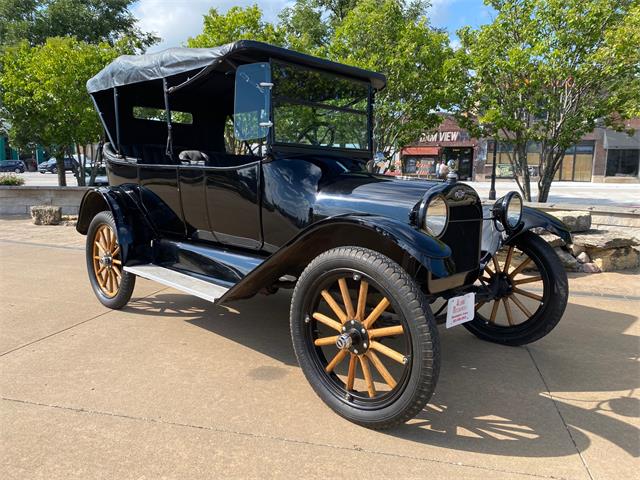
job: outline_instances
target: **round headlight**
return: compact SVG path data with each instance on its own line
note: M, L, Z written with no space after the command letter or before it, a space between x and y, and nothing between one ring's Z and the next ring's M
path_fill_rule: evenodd
M443 196L437 194L429 203L426 209L423 227L426 232L433 236L440 236L444 231L448 222L448 206Z
M494 207L495 218L509 234L510 233L518 229L521 223L522 217L523 201L519 193L512 191L497 201Z

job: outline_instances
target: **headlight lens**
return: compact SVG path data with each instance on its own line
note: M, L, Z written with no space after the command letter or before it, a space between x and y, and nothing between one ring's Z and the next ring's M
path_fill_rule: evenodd
M448 222L448 207L444 197L440 195L436 195L429 203L426 210L423 225L424 230L429 234L436 237L441 235L444 231Z
M513 195L507 205L506 210L506 223L510 229L515 229L519 224L521 220L522 214L522 198L518 195Z
M521 226L523 204L522 197L516 192L512 191L500 199L495 202L494 209L495 219L501 227L500 229L505 229L509 234L515 231Z

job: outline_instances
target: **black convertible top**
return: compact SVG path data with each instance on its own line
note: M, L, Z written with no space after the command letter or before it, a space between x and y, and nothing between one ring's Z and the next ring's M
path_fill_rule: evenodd
M329 71L370 82L376 90L381 90L386 85L386 78L382 74L338 63L257 41L242 40L212 48L172 48L156 53L141 55L126 55L120 56L88 81L87 86L89 93L93 93L124 85L165 78L187 72L206 69L213 69L226 60L236 63L241 63L267 61L272 58Z

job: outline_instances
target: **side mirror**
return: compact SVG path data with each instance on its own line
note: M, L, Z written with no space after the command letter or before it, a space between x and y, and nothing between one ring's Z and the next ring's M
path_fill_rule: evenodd
M271 87L272 89L270 65L265 62L242 65L238 67L235 74L234 128L234 134L237 139L243 141L264 139L268 134L269 128L273 126L270 117Z

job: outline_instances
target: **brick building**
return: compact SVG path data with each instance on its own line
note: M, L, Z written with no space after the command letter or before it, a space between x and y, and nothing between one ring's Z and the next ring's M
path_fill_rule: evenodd
M640 183L640 117L626 121L627 127L636 131L633 135L604 128L598 128L586 135L575 145L567 150L555 180L569 181L619 183ZM438 161L456 160L458 166L458 172L461 179L482 181L490 179L493 157L494 141L490 139L478 139L470 137L469 133L458 125L453 117L446 115L436 131L423 134L418 142L404 147L400 152L403 174L430 177L435 174L435 166ZM498 142L496 172L498 178L513 178L513 170L509 161L510 151L509 146ZM538 146L532 143L528 149L528 160L530 171L534 178L538 175L538 167L540 155Z

